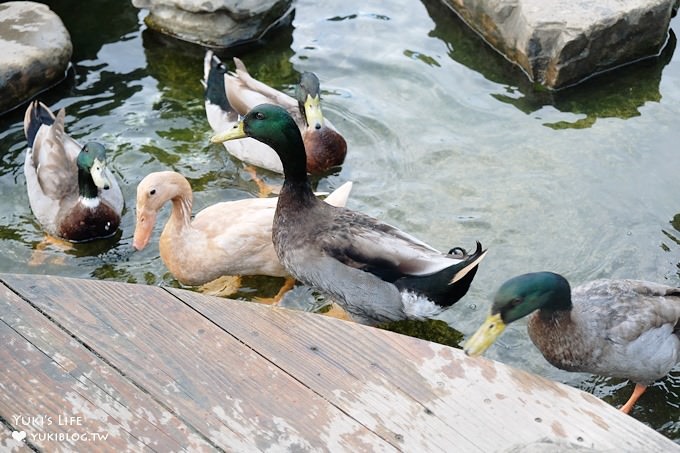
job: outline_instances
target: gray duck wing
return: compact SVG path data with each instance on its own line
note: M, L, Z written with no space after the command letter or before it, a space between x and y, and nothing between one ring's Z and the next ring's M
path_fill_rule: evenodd
M51 126L43 125L36 135L32 150L32 164L35 169L37 180L42 192L51 199L61 200L77 193L77 172L75 160L65 145L74 141L64 133L64 120L65 114L62 108L56 116L55 121Z
M417 276L430 275L456 263L455 260L408 234L388 224L361 213L344 209L334 209L335 216L321 239L321 245L326 254L346 265L369 272L387 281L394 281L404 276Z
M589 318L598 320L597 328L608 340L621 344L630 344L654 329L664 328L677 333L680 329L680 289L651 282L636 280L610 280L604 279L588 283L575 288L573 293L574 299L578 299L579 312L592 314Z

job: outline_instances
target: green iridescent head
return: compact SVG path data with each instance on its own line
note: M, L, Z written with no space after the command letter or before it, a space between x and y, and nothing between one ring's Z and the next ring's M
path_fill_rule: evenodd
M110 188L111 183L105 172L106 168L106 150L102 144L95 142L88 142L81 150L76 161L79 171L90 175L96 187L106 190Z
M505 282L499 289L495 295L490 314L476 332L464 345L464 351L469 355L474 356L482 354L502 333L508 324L524 317L539 309L543 311L569 310L571 306L571 289L566 279L560 275L550 272L538 272L517 276Z

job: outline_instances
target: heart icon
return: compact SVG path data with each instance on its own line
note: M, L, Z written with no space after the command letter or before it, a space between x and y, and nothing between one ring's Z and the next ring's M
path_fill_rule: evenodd
M20 441L24 440L26 437L26 432L24 431L13 431L12 434L12 436L15 440Z

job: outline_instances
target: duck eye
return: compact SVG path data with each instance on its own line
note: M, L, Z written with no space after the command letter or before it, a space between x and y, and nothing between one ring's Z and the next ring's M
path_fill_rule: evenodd
M255 117L255 118L259 120L263 120L265 119L265 115L261 112L256 112Z
M152 189L151 191L150 189L149 195L151 195L151 196L155 194L156 193L156 189Z
M510 308L514 308L520 304L521 303L521 299L519 298L514 298L508 303L508 307Z

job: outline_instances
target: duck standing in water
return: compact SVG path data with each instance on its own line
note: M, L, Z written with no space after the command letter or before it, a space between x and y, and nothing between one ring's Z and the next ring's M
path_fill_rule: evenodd
M472 356L481 355L503 331L508 324L531 314L527 326L530 338L549 363L560 369L628 379L636 384L633 394L620 410L628 414L648 385L665 376L680 362L680 288L636 280L596 280L571 289L564 276L549 272L537 272L518 276L504 283L495 296L490 316L464 346L465 353Z
M486 252L479 243L472 255L457 246L448 253L442 253L396 228L364 214L343 208L332 207L317 200L312 191L306 169L305 146L299 129L289 114L281 107L265 103L254 108L230 130L213 137L214 144L250 136L272 147L279 156L283 165L285 180L279 198L274 219L273 240L277 254L285 268L297 279L330 295L356 321L369 324L413 318L420 319L434 316L466 294L479 264Z
M73 242L83 242L114 235L118 229L124 204L122 192L115 178L106 165L106 151L100 143L90 142L82 146L64 132L65 109L60 109L56 116L42 103L35 101L28 106L24 120L24 129L28 144L24 167L29 203L34 214L43 228L48 234Z

